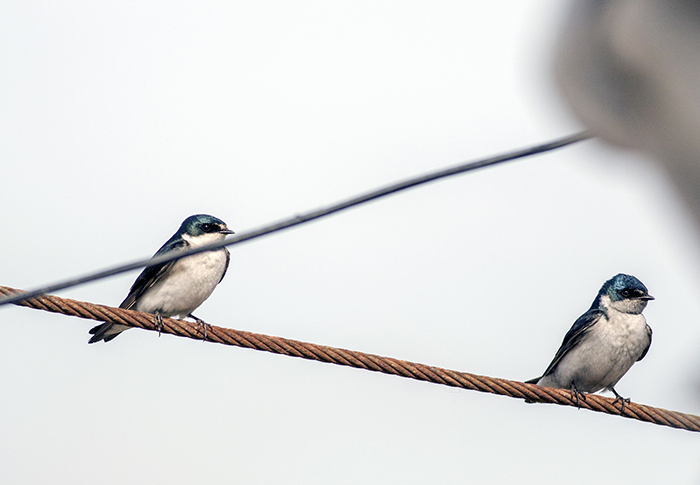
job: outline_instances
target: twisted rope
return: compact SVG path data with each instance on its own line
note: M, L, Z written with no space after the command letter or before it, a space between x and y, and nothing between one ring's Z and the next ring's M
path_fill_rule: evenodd
M294 340L213 326L209 326L205 340L213 342L352 367L455 387L523 399L530 401L572 406L578 405L568 390L554 389L515 381L472 374L355 351L319 345ZM110 322L155 331L154 315L46 295L18 302L17 305L105 322ZM700 432L700 416L682 413L635 403L625 404L622 416L633 419L690 431ZM161 332L201 340L204 336L197 324L179 320L164 318ZM620 407L613 405L613 399L587 393L579 406L597 412L620 415ZM0 286L0 295L13 295L22 292L16 289Z

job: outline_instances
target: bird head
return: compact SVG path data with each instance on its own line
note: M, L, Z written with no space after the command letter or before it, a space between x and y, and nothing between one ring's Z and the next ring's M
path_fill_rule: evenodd
M646 306L649 300L654 300L653 296L649 295L646 287L640 280L633 276L620 273L604 283L600 290L598 300L607 297L611 306L619 311L626 313L641 313Z
M208 244L222 239L229 234L234 234L223 221L210 215L202 214L198 214L189 217L183 221L178 232L180 236L191 244L195 243L198 245Z

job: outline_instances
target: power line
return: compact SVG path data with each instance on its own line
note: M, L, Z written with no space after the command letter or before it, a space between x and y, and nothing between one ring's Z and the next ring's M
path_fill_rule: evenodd
M330 206L305 213L238 235L226 240L173 254L167 254L152 258L141 260L46 286L0 300L0 306L64 289L144 267L163 263L213 249L234 245L315 220L346 209L420 185L440 179L486 167L546 152L591 138L590 133L582 132L546 143L500 155L432 172L374 190Z
M479 375L355 351L214 326L209 326L204 340L221 344L235 346L351 367L460 388L501 395L533 402L549 403L577 407L577 402L569 390L548 388L522 382ZM47 295L18 303L20 305L52 312L105 322L109 322L156 331L155 315ZM700 416L634 403L625 404L624 411L614 404L613 399L593 394L585 394L585 400L580 401L580 407L590 410L700 433ZM198 324L164 317L161 332L200 340L204 337ZM12 295L20 290L0 286L0 295Z

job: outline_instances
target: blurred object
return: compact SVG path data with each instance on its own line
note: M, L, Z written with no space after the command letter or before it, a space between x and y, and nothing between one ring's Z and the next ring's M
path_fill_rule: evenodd
M574 2L561 34L555 57L555 74L564 97L575 113L594 134L612 143L650 153L664 166L692 211L696 221L700 223L700 2L685 0L579 0Z

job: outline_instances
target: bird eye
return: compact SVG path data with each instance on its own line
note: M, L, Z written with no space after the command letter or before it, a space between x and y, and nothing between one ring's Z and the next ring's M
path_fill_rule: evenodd
M631 294L630 290L626 289L625 289L620 292L623 297L628 298Z
M212 232L216 229L215 228L212 224L208 223L206 223L201 226L202 231L206 233Z

